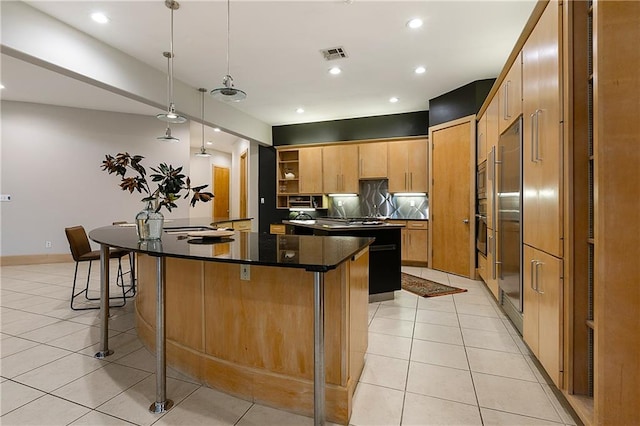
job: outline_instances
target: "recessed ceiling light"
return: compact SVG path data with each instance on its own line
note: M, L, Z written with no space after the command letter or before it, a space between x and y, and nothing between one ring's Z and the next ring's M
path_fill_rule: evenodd
M415 18L408 21L407 24L408 27L414 29L421 27L423 25L423 21L419 18Z
M215 132L219 132L222 130L219 128L214 128L213 131Z
M395 97L391 97L389 100L389 102L393 103L397 103L399 100L399 98Z
M422 66L419 66L415 68L414 72L417 74L422 74L426 72L426 68Z
M214 143L211 141L207 141L206 143L207 145L211 145Z
M109 19L104 13L100 12L95 12L91 14L91 18L96 22L101 24L105 24L109 22Z
M338 67L333 67L329 69L329 73L333 75L337 75L341 73L341 69Z
M299 115L300 114L304 113L305 110L302 108L297 108L296 111Z

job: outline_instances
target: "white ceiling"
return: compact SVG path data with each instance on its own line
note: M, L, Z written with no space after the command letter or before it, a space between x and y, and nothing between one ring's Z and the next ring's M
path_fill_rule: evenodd
M430 99L473 81L497 76L532 10L536 0L470 1L417 1L333 0L263 1L233 0L231 4L231 35L230 44L231 72L237 87L247 92L249 98L232 106L271 125L289 124L426 110ZM162 1L125 1L26 1L32 6L162 71L166 71L166 60L161 53L169 49L169 10ZM218 88L226 71L226 1L181 0L180 9L174 12L174 77L193 87ZM157 114L156 109L2 55L3 98L143 114ZM343 46L350 57L328 62L321 56L320 49ZM95 11L102 11L111 18L107 25L96 24L88 16ZM405 22L414 17L423 18L424 26L416 30L409 29ZM332 76L326 71L335 64L343 69L342 75ZM412 70L419 65L426 66L427 72L417 76ZM393 95L400 99L395 105L388 101ZM298 106L306 109L304 114L295 113Z

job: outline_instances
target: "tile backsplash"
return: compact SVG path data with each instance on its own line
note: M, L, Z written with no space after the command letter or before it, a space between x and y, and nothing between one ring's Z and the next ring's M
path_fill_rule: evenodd
M360 180L360 196L344 196L330 197L329 204L328 216L337 217L370 217L381 216L400 219L428 219L428 196L396 196L388 193L388 180Z

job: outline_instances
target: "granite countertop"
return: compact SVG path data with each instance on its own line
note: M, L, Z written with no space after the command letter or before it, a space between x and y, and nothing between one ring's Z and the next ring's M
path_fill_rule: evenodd
M214 217L212 221L208 222L212 225L219 224L217 223L231 222L244 221L254 219L251 217L244 218L240 217Z
M135 226L107 226L90 231L89 236L94 242L114 247L154 256L179 258L230 263L262 265L304 269L308 271L323 272L333 269L372 243L375 239L366 237L336 236L329 237L305 235L278 235L243 232L236 231L233 235L227 238L206 240L200 239L190 239L186 236L189 230L204 229L213 229L205 224L198 226L198 220L190 219L176 219L169 223L172 229L166 227L161 240L140 242L137 236Z
M323 219L319 219L315 220L282 220L283 224L323 230L353 230L376 229L402 228L405 226L401 224L386 223L372 224L365 224L357 223L349 224L349 223ZM375 220L371 221L375 223Z

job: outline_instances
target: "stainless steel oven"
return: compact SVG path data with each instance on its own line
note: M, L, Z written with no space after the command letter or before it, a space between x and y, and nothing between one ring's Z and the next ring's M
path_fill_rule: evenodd
M481 253L486 256L487 252L487 202L486 198L484 199L478 199L478 202L476 218L476 242L477 250Z
M486 172L487 162L485 161L478 165L477 170L476 184L477 186L477 199L486 199L487 195L486 196L487 180L487 170Z

